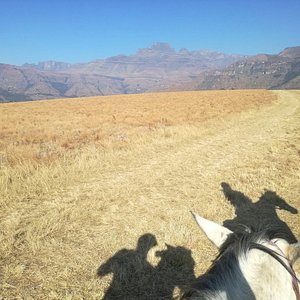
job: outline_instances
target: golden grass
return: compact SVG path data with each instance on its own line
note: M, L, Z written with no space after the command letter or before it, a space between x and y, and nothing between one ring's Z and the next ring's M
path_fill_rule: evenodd
M115 292L115 299L170 299L175 287L183 287L188 279L203 272L213 257L215 251L194 223L189 213L190 209L220 223L234 217L233 209L220 191L220 182L227 182L256 201L265 188L275 191L291 205L300 209L299 200L300 158L299 128L300 124L299 92L241 91L211 91L133 95L5 104L0 105L1 164L0 175L0 258L0 295L6 299L102 299L110 286L114 290L107 292L107 300L110 292ZM277 214L288 224L296 236L300 234L299 217L280 210ZM146 234L152 234L157 240L156 247L144 240L141 248L136 249L138 240ZM102 277L95 274L100 265ZM111 271L115 274L113 282Z
M94 144L106 147L108 143L129 142L133 135L143 135L149 131L162 127L175 125L199 123L212 118L221 118L229 114L256 107L262 104L271 102L274 96L266 91L233 91L229 92L212 91L206 92L163 93L134 95L122 95L103 97L93 97L72 99L2 104L0 108L0 153L2 161L6 161L11 165L30 160L46 162L52 161L64 155L67 150L79 149L86 145Z

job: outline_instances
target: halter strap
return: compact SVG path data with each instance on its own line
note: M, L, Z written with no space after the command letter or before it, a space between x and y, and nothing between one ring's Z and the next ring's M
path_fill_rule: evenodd
M251 243L250 249L258 249L270 255L280 263L289 273L292 277L292 284L293 288L296 298L296 300L300 300L300 294L299 287L298 283L300 283L300 281L297 277L295 272L292 267L290 263L287 265L279 256L283 258L287 259L280 248L276 244L274 241L269 241L269 243L278 248L281 253L281 254L261 244L255 243Z

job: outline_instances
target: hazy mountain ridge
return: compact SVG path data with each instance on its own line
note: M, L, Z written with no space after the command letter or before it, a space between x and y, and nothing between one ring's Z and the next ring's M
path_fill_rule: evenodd
M157 43L149 48L143 48L138 50L136 54L132 55L119 55L103 59L95 60L87 63L75 64L71 64L62 62L50 61L40 62L37 64L24 64L22 68L32 68L43 71L47 71L75 73L89 73L111 76L123 77L145 74L152 75L152 70L159 71L163 74L172 73L175 71L195 74L199 74L199 71L220 68L222 68L244 57L243 55L226 54L219 52L207 50L189 51L186 49L180 49L178 52L166 43Z
M124 92L124 84L122 78L118 78L93 74L75 74L59 73L40 71L33 69L25 69L8 65L0 64L0 102L20 101L57 98L78 97L90 95L98 95L119 94Z
M63 62L49 61L40 62L36 64L25 64L21 66L0 65L0 101L16 101L68 97L136 93L167 90L180 82L190 82L192 76L198 76L201 72L226 66L244 57L239 55L229 55L222 53L208 50L196 51L189 51L183 48L178 52L166 43L156 43L152 47L140 49L133 55L121 55L79 64L71 64Z
M286 48L277 55L261 54L249 57L240 55L231 55L209 50L190 51L186 49L181 49L177 51L165 43L156 43L152 47L140 49L133 55L120 55L103 59L80 64L71 64L62 62L50 61L41 62L37 64L25 64L19 67L0 63L0 102L89 96L179 90L220 89L231 89L258 88L271 89L300 88L300 47L294 47Z
M277 55L259 54L234 63L226 68L207 72L205 72L198 77L191 86L192 89L243 89L247 88L251 89L255 88L274 89L300 89L300 47L291 47L285 49Z

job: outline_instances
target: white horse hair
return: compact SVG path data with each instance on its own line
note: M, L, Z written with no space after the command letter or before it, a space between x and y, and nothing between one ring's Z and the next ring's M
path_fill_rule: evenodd
M184 293L181 300L251 300L255 299L260 300L296 300L300 300L299 287L299 274L295 273L292 266L300 256L300 243L290 244L284 239L284 233L279 230L269 229L251 231L244 233L234 233L228 229L222 226L197 215L193 214L196 221L200 227L207 236L219 249L219 254L207 272L198 278L188 291Z

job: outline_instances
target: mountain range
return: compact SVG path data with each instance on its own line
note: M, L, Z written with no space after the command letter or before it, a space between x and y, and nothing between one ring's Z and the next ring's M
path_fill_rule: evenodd
M285 49L277 55L259 54L236 62L225 68L203 73L199 75L197 79L195 79L192 85L192 89L273 89L300 89L300 47L291 47Z
M133 55L121 55L79 64L51 61L40 62L36 64L26 64L19 66L0 64L0 102L21 101L43 99L91 96L179 90L225 89L262 88L272 89L293 88L300 88L300 47L291 47L285 49L277 55L260 54L254 56L236 55L207 50L191 51L184 49L176 50L166 43L157 43L149 48L140 49Z

